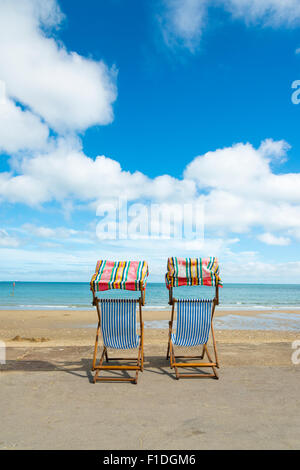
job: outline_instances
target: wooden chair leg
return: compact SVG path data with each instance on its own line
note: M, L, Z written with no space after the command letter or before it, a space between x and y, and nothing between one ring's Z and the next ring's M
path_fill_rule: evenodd
M98 344L99 338L100 327L100 325L98 322L98 326L97 328L95 344L94 349L93 360L92 369L94 372L95 368L97 355Z
M214 332L213 325L211 329L212 333L213 345L215 357L216 367L219 368L220 366L219 367L219 362L218 357L216 344Z
M137 366L141 368L142 366L142 335L141 335L139 347L138 351Z
M170 351L170 345L172 330L172 323L170 320L169 325L169 332L168 345L166 359L167 360L169 359Z
M98 375L100 371L98 370L100 369L96 370L93 381L94 383L94 385L97 381Z
M213 371L215 375L215 377L218 381L219 377L217 373L216 369L213 365L212 367Z
M142 324L141 337L141 370L143 373L144 367L144 323Z
M102 353L102 354L99 361L98 367L102 365L103 363L106 348L104 346ZM100 372L100 371L101 370L96 368L96 373L95 374L94 379L94 383L96 383L98 376ZM95 366L96 367L96 364Z
M170 341L170 353L169 351L170 359L170 367L173 368L174 366L175 360L174 349L171 339Z
M207 344L205 344L204 347L205 351L210 362L213 362L207 347Z

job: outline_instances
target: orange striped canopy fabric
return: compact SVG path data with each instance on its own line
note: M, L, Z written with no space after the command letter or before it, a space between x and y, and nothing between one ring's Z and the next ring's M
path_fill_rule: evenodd
M214 286L218 285L222 287L222 282L219 275L219 268L218 259L214 257L204 258L180 258L172 257L168 259L166 278L166 285L169 290L170 287L189 286L199 285L208 286Z
M98 260L95 273L92 277L90 285L93 291L105 291L111 289L119 289L136 291L145 289L148 275L149 274L148 267L148 263L145 261L120 261Z

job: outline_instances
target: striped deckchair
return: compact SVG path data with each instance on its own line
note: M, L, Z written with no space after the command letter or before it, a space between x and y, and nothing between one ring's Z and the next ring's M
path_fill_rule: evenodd
M218 259L214 258L196 259L169 258L167 268L166 283L170 296L169 304L172 306L171 319L169 323L169 337L167 353L167 359L170 359L170 366L175 369L176 377L178 379L182 377L210 377L219 378L216 370L219 366L218 358L213 325L213 319L215 308L219 303L218 289L222 284L219 275ZM191 286L196 285L215 286L215 296L213 300L193 300L175 299L173 296L173 288L186 285ZM202 347L202 352L200 356L175 356L174 347L183 348L198 347ZM212 368L213 373L209 374L199 373L195 373L183 374L178 372L178 369L185 368L205 368L207 367ZM216 359L212 359L207 346L209 337L211 331L215 358ZM177 305L177 319L176 332L172 333L175 311L175 305ZM202 362L206 353L209 362ZM178 362L178 359L184 359L184 361Z
M94 382L99 381L129 381L137 383L138 375L139 371L143 371L144 357L143 347L144 343L144 324L142 320L142 306L144 305L145 293L146 279L148 275L148 264L144 261L140 262L136 261L111 261L101 260L97 262L96 271L92 277L90 285L93 296L93 305L96 306L98 317L98 322L95 345L92 370L95 371ZM97 298L96 292L105 291L111 289L122 289L140 291L141 295L139 299L117 299ZM108 354L108 349L117 350L126 350L138 348L138 354L137 358L126 358L122 357L109 359ZM135 371L135 377L99 377L100 371L109 371ZM100 331L102 332L103 346L103 350L97 365L97 355ZM137 334L137 325L136 321L137 305L139 308L140 334ZM115 361L119 361L136 362L132 365L125 365L115 364ZM114 361L113 365L107 363ZM107 364L103 365L105 359Z

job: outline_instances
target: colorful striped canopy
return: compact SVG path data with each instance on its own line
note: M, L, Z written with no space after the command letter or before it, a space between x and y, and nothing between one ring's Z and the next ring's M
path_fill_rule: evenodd
M146 287L146 283L149 272L148 271L148 265L146 261L118 261L98 260L95 273L92 277L90 285L93 291L105 291L111 289L119 289L135 291L142 290Z
M217 285L222 286L222 282L219 276L219 268L218 259L214 257L204 258L177 258L173 257L168 259L166 278L166 285L169 290L170 287L189 286L199 285L208 286L215 286Z

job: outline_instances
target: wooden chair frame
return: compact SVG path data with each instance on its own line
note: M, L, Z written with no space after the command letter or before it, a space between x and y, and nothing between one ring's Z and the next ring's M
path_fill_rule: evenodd
M176 302L177 304L177 299L173 298L173 290L170 286L169 297L169 303L172 307L171 316L171 320L169 323L169 334L167 354L166 359L170 359L170 367L175 369L176 379L185 378L213 378L218 379L219 377L215 368L219 368L219 363L215 338L213 323L213 319L216 305L219 305L219 286L216 284L215 292L215 296L213 300L211 319L211 329L214 353L214 359L211 357L206 342L203 346L201 356L175 356L174 347L172 340L172 333ZM178 372L178 368L205 368L207 367L212 368L213 372L212 374L205 374L201 373L193 374L183 374ZM209 362L198 362L197 359L204 359L206 353ZM192 362L177 362L178 359L192 359Z
M106 346L104 346L98 363L97 365L97 357L99 338L101 323L101 312L100 303L117 299L98 299L92 289L93 297L93 301L92 303L96 308L98 316L98 322L96 336L93 359L92 371L96 371L94 377L94 384L98 381L106 381L131 382L137 384L139 371L143 372L144 362L144 323L142 317L142 306L144 305L145 293L144 289L141 290L141 296L138 300L139 306L140 334L140 339L138 349L138 358L126 358L122 357L109 359L108 354L108 350ZM135 376L133 377L99 377L100 370L109 370L114 371L118 370L123 371L136 371ZM107 364L110 361L117 361L136 362L136 365L103 365L104 359L105 358ZM121 299L126 301L128 299Z

